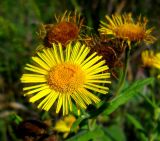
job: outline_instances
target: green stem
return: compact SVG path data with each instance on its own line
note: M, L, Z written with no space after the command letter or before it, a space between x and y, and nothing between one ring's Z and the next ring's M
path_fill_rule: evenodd
M120 82L118 86L117 90L115 94L115 96L117 96L121 90L123 88L126 77L128 68L129 61L130 51L131 49L130 48L126 48L125 53L125 64L122 76L120 80Z
M96 127L96 118L91 118L93 119L89 119L88 122L88 126L90 131L93 131Z

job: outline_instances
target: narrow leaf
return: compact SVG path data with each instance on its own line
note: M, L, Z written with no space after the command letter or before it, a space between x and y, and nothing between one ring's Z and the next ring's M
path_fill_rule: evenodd
M119 95L113 99L113 100L109 102L108 106L107 106L105 111L103 112L107 115L111 114L114 111L120 106L124 104L134 97L138 95L139 93L137 92L141 90L140 89L146 85L150 84L152 83L154 79L152 78L146 78L148 79L139 80L135 82L130 86L121 92L120 95Z

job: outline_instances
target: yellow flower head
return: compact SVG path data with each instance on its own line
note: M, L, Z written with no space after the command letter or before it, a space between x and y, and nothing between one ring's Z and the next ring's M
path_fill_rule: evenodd
M25 96L32 95L29 101L33 103L39 100L42 100L37 107L48 111L55 102L56 105L56 113L59 113L62 107L63 115L70 113L68 112L72 110L72 102L79 108L86 109L88 104L97 103L101 100L97 96L92 93L93 91L98 92L105 95L108 91L108 87L105 86L106 83L112 83L106 79L110 77L110 73L105 72L108 70L108 66L106 65L104 60L101 60L102 56L97 56L96 53L89 55L90 49L84 45L81 45L78 41L76 44L69 43L64 51L60 42L57 46L54 43L52 48L46 48L41 51L43 52L38 52L36 57L31 57L34 62L33 64L27 64L25 69L31 72L23 74L21 78L22 83L26 83L32 85L24 87L24 91L26 91Z
M70 132L70 130L73 124L76 120L76 119L73 115L69 115L67 116L66 116L62 119L58 120L55 125L54 130L56 130L56 131L64 133L63 137L65 137L63 138L67 137Z
M40 27L39 36L39 37L43 39L45 47L52 47L52 43L56 43L60 42L61 44L65 46L67 44L71 41L78 40L83 40L83 27L82 29L83 24L83 20L80 15L76 12L74 13L68 12L66 11L62 16L56 17L55 15L56 23L52 24L45 24Z
M143 64L144 64L144 66L152 67L160 69L160 53L155 54L153 51L150 51L147 50L143 51L141 55Z
M100 30L99 28L100 34L107 35L113 35L113 37L122 39L126 41L130 47L130 43L133 42L138 42L143 41L148 44L150 44L154 42L156 38L150 34L154 28L146 29L147 22L148 22L146 18L143 18L143 21L140 15L137 21L134 21L131 14L131 13L127 14L121 15L112 15L112 18L111 18L108 16L106 16L108 23L101 21Z

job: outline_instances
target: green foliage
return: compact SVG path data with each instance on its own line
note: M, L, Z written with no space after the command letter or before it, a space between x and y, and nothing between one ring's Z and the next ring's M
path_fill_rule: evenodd
M0 119L0 127L4 127L2 128L0 128L0 137L2 141L7 141L7 137L6 130L7 132L4 120Z
M57 132L53 131L54 125L61 116L56 115L54 109L50 112L46 112L38 110L32 105L28 103L26 99L22 96L22 88L19 80L24 70L23 69L24 65L29 61L30 56L34 56L35 50L40 43L37 37L38 26L42 23L49 24L55 22L54 15L62 14L66 10L76 10L84 16L86 26L91 26L91 32L96 33L99 26L99 21L103 19L103 21L106 14L132 12L135 17L140 14L149 18L149 26L151 25L156 28L155 35L159 36L160 32L159 23L159 17L160 9L158 5L160 4L159 0L151 1L152 0L133 1L121 1L113 0L107 1L103 0L99 1L94 0L90 1L83 0L79 1L75 0L68 0L56 1L50 0L46 1L42 0L5 0L0 2L0 128L0 141L6 141L10 140L17 141L22 141L16 136L17 128L21 122L27 119L32 119L43 120L50 128L45 131L49 133L44 136L48 136L53 133L59 136L60 140L73 141L160 141L160 81L152 77L153 75L157 76L157 70L150 71L147 69L142 69L142 65L139 60L141 50L147 48L153 48L151 46L146 46L142 45L134 48L132 53L130 55L129 70L125 70L128 75L124 74L124 84L116 96L115 94L119 81L118 77L118 82L113 78L109 94L102 97L103 101L97 105L91 105L87 110L82 112L80 116L75 112L73 106L73 113L77 119L73 124L71 128L71 133L64 139L62 138L62 134ZM154 50L159 50L160 41L159 38L153 46Z
M112 125L106 128L103 128L105 133L110 139L110 140L115 141L126 141L126 138L123 130L121 129L123 128L117 125Z
M80 132L73 137L70 137L72 138L65 140L68 141L86 141L91 140L96 141L103 140L107 141L111 141L110 138L105 135L104 131L101 127L97 127L96 129L92 131L88 131L88 130Z
M112 100L111 101L109 104L109 105L104 112L107 116L108 115L110 114L120 106L124 104L130 100L134 97L139 94L138 92L146 85L153 83L153 80L155 79L151 78L146 78L148 79L140 80L139 80L135 82L130 86L121 92L119 96L116 97Z
M120 94L120 95L114 98L110 101L109 102L105 102L94 112L89 115L87 115L87 114L83 116L78 118L74 123L72 126L71 131L73 131L79 126L82 121L87 120L90 118L96 117L100 114L102 113L106 116L110 115L111 114L122 105L126 104L127 102L136 96L140 94L139 91L142 90L143 87L154 82L154 78L146 78L148 79L139 80L135 82L123 90ZM122 132L120 130L120 128L114 126L106 129L104 130L107 131L103 133L110 133L108 134L103 136L107 136L109 139L111 135L111 139L117 141L126 140L125 137L124 133L118 134L117 132L117 136L115 135L117 131L118 132ZM80 138L82 140L83 139L84 141L90 139L92 139L93 135L92 136L93 132L90 133L86 132L88 133L83 133L83 135L82 139L77 134L75 138L73 136L74 141L75 140ZM135 127L142 130L142 127L139 122L134 119L135 118L128 115L128 120L134 123ZM99 127L94 127L94 129L97 129ZM113 130L115 132L110 132ZM96 138L96 133L94 137ZM98 132L97 130L96 132ZM80 136L82 136L81 134Z
M133 124L133 125L138 132L139 132L141 140L143 141L147 141L147 136L145 134L145 130L139 121L133 116L129 114L125 115L127 116L127 120L132 124Z

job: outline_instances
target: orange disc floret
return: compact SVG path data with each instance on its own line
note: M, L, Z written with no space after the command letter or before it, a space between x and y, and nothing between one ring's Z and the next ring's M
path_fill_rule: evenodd
M106 18L107 22L103 22L102 20L100 26L99 31L101 35L110 35L114 38L122 39L123 41L127 41L127 42L130 47L131 42L134 42L139 43L143 41L144 42L147 44L152 44L156 39L152 34L153 28L148 28L147 25L148 21L145 17L143 18L142 19L140 15L137 20L133 19L132 15L131 13L127 13L129 14L117 15L118 14L112 15L110 18L107 14Z

